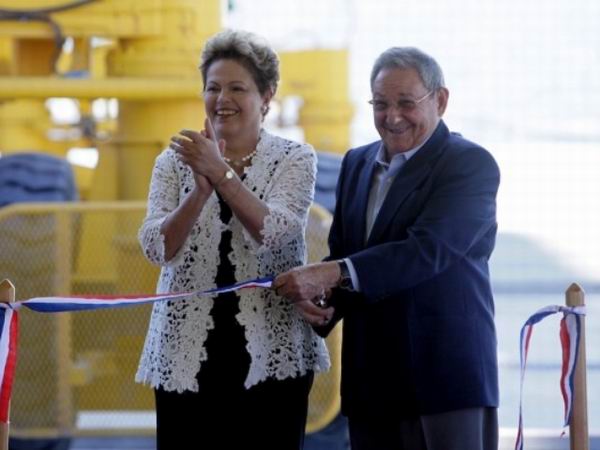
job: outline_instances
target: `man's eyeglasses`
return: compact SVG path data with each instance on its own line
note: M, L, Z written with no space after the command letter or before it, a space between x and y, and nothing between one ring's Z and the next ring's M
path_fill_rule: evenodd
M416 109L418 105L434 93L434 89L420 98L415 100L409 99L402 99L397 102L395 106L400 112L410 112ZM372 105L374 112L386 112L390 108L390 104L384 100L372 99L367 102Z

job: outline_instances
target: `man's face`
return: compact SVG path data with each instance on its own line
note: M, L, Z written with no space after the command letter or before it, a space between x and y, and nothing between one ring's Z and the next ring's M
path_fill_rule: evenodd
M446 107L449 92L444 88L434 91L427 91L415 69L385 68L379 72L372 85L373 100L372 101L375 126L385 145L387 154L390 158L396 154L407 151L423 143L436 127Z

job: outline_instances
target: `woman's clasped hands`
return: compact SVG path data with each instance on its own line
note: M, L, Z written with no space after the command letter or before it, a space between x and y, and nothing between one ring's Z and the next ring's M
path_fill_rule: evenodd
M170 146L177 154L179 160L189 166L193 172L196 184L201 190L212 190L213 186L217 183L221 176L229 167L223 158L226 146L226 141L222 139L217 140L214 130L210 121L205 118L205 129L199 132L187 129L180 130L180 134L171 138Z

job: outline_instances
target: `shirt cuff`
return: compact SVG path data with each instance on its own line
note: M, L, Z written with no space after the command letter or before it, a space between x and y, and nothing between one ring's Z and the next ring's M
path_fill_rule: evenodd
M343 258L343 259L347 266L352 280L352 286L354 291L359 292L360 292L360 286L358 277L355 269L350 259L348 258Z

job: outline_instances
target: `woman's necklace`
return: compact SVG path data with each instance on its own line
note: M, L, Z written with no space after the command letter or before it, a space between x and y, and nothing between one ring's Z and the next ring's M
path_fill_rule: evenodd
M248 161L249 161L256 155L257 151L256 148L255 150L238 160L236 160L223 156L223 159L230 165L232 165L238 167L244 167Z

